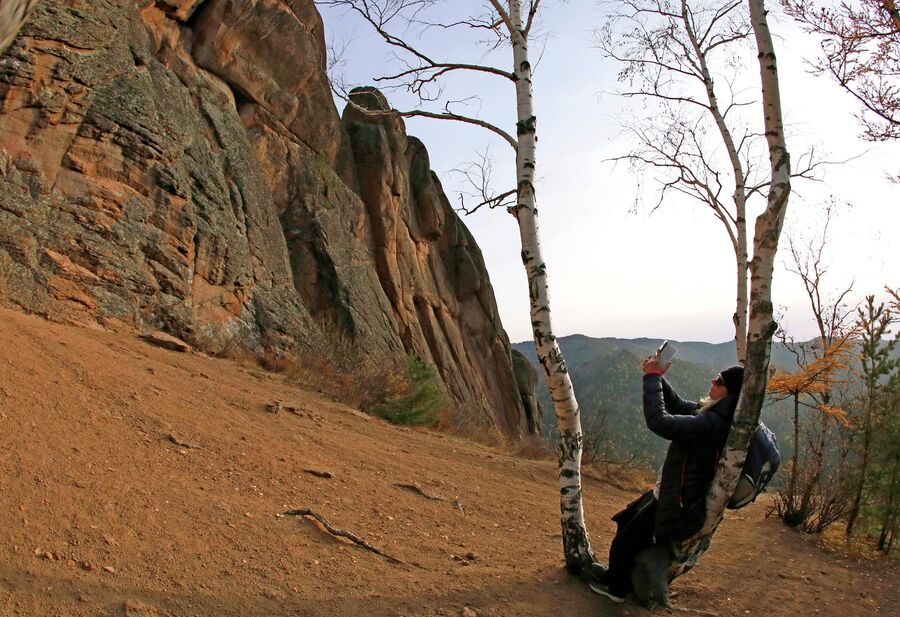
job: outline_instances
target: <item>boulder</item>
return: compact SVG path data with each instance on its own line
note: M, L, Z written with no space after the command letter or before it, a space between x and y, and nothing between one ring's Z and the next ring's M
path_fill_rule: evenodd
M191 346L183 341L164 332L158 331L144 333L140 335L141 339L152 345L178 352L186 353L192 350Z
M538 380L536 370L527 357L516 349L512 349L511 354L513 369L520 398L522 403L525 419L527 432L532 435L539 435L542 425L543 413L538 396Z

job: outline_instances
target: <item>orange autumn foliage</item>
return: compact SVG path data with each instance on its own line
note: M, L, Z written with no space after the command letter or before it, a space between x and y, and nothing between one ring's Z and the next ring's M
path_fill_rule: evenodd
M847 412L841 408L828 405L821 404L817 405L817 409L824 414L834 419L845 427L850 427L851 423Z
M836 384L842 382L841 374L848 369L854 350L854 342L847 336L837 339L825 347L821 356L806 364L800 366L796 372L777 371L769 381L766 391L777 396L794 396L820 394L827 392ZM844 424L847 420L846 412L839 408L819 404L818 409L827 415L837 418Z

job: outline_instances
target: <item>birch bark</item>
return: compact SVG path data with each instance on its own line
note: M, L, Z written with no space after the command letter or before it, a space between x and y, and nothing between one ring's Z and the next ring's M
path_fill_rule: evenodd
M547 269L541 250L534 182L536 170L536 119L533 103L531 69L528 53L527 32L523 24L520 0L509 0L507 12L497 0L489 0L508 28L512 45L515 77L518 147L516 151L517 179L517 202L510 210L517 220L522 248L521 255L528 282L531 320L536 351L553 401L560 434L558 449L561 523L563 548L567 570L574 574L588 573L590 564L594 561L584 520L581 477L581 460L583 441L579 409L564 358L552 329Z
M752 25L757 45L760 70L765 132L771 170L771 177L766 210L756 219L753 258L750 263L750 304L747 353L744 382L729 437L708 495L706 517L702 529L692 538L677 546L670 574L671 579L689 570L708 547L713 533L723 518L726 504L735 487L741 471L750 439L757 425L765 393L772 337L776 329L771 298L771 286L776 252L790 194L790 160L784 136L776 57L767 21L764 0L748 0Z
M37 0L6 0L0 2L0 53L3 53L12 42L31 11L37 2Z

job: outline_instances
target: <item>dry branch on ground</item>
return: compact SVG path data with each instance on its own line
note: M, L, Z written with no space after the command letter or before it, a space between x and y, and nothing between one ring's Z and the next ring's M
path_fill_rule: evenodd
M282 513L287 516L291 516L310 517L319 523L327 532L336 537L344 538L359 546L384 558L390 562L400 565L409 566L406 563L382 551L350 532L334 527L325 517L311 509L307 508L299 508Z

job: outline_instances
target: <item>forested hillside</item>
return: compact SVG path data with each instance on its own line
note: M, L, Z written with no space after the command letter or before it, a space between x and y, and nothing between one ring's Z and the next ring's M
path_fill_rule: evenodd
M641 361L656 350L662 339L593 338L582 335L573 335L560 339L584 419L583 423L589 440L600 430L603 434L600 456L615 460L629 460L633 458L654 466L660 463L665 451L664 441L646 430L641 411ZM707 393L711 380L719 370L737 363L733 341L717 344L701 342L674 342L679 350L666 378L684 398L696 400ZM762 419L781 439L784 453L792 452L787 404L773 401L763 409ZM541 405L544 410L542 435L550 436L556 425L548 390L542 384L539 389ZM794 357L782 344L774 344L772 352L773 364L787 369L796 364ZM535 348L530 341L512 345L536 364Z

